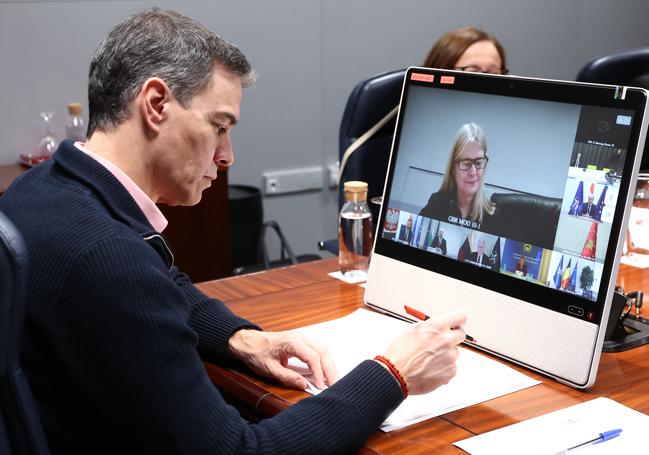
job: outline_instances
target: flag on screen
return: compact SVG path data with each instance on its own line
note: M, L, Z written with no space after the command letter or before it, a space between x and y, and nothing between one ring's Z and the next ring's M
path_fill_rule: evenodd
M572 272L569 285L567 289L570 291L574 292L576 288L576 275L578 267L578 262L576 262L576 264L572 271Z
M414 223L413 228L413 235L410 244L415 247L418 240L421 232L421 217L417 216Z
M428 248L433 242L434 235L435 235L432 230L433 224L436 221L430 220L430 224L428 226L428 230L426 233L426 239L424 242L424 248ZM437 223L437 229L439 229L439 223Z
M597 221L601 221L602 212L605 204L604 202L605 196L608 186L604 186L604 188L598 200L597 204L596 213L596 217L595 217Z
M559 289L561 285L561 280L563 264L563 254L558 265L556 271L554 275L554 281L555 289Z
M496 242L489 257L489 263L491 270L498 272L500 271L500 236Z
M590 229L584 244L581 254L581 257L594 260L596 256L597 229L597 223L593 222Z
M439 234L440 224L442 223L437 222L436 228L434 233L431 232L430 235L431 234L429 238L426 243L426 247L432 247L432 243L434 238L436 238ZM431 220L431 225L436 221Z
M561 280L561 289L565 289L569 286L570 282L571 274L571 258L566 268L563 272Z
M417 245L415 246L421 247L421 246L426 234L425 229L425 219L421 217L418 217L422 219L421 220L419 224L419 230L417 240Z
M399 209L392 208L388 208L385 219L384 229L384 233L392 233L396 234L398 223L400 211Z
M463 261L469 258L470 257L471 249L471 237L472 231L471 231L461 246L458 252L458 261Z
M424 218L422 222L422 234L419 240L418 244L419 248L426 248L426 242L430 236L430 229L432 221L432 220L425 218Z
M580 181L573 201L570 207L569 215L574 215L576 216L580 214L581 207L583 199L583 181Z

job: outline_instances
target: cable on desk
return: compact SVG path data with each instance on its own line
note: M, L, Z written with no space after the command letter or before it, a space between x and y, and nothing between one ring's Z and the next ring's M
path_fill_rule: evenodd
M269 395L273 395L272 394L271 392L267 392L258 399L255 405L254 409L255 413L258 413L259 411L259 406L263 400L265 398Z

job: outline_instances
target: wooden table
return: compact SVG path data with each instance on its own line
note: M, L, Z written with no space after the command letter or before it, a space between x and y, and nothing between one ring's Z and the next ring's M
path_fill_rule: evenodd
M649 413L649 346L642 346L625 352L602 354L599 371L595 385L587 391L576 390L512 364L510 366L544 382L539 385L388 433L376 432L368 441L366 450L384 453L434 454L465 453L450 444L455 441L511 424L601 396L606 396L644 413ZM259 324L266 330L285 330L345 316L361 306L364 289L356 285L350 285L329 277L327 273L337 269L336 257L285 268L198 284L202 291L225 302L234 312ZM205 364L209 375L222 392L248 416L263 417L273 415L293 403L309 396L305 393L280 387L247 373ZM623 281L626 290L649 290L649 272L622 265L618 281Z

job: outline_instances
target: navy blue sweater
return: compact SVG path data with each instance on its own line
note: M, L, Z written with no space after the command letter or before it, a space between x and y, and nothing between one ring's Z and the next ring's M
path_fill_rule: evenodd
M208 298L193 286L186 275L176 269L161 235L155 232L129 193L104 167L75 148L71 142L64 142L51 160L20 176L0 199L0 209L19 227L30 253L28 308L22 357L23 366L40 409L48 441L54 453L272 453L345 453L358 448L402 400L400 386L386 369L372 361L366 361L319 396L305 399L274 417L255 424L246 424L232 407L227 405L204 371L199 352L218 362L228 362L227 340L237 329L256 326L230 312L221 302Z

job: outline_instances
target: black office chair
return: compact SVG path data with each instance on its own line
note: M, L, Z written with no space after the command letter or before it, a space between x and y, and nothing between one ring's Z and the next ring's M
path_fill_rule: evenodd
M554 233L560 217L562 199L529 194L507 193L493 193L490 198L496 207L495 220L491 226L494 232L498 232L500 236L529 243L549 249L554 246Z
M613 53L596 58L585 65L579 72L576 81L585 82L630 86L636 86L649 89L649 47L643 47L618 51ZM649 149L645 143L643 156L640 169L644 171L649 170Z
M20 353L20 343L23 332L23 326L26 309L26 302L25 298L28 260L27 251L20 234L4 214L0 212L0 405L12 451L16 454L40 455L49 453L38 410L29 386L19 363Z
M7 427L5 423L0 408L0 453L9 455L11 452L7 433L8 433Z
M576 81L620 85L627 85L637 77L649 74L649 47L638 48L622 50L606 55L598 57L586 64L579 72Z
M339 133L339 157L342 163L345 152L356 140L382 120L399 105L405 70L401 69L383 73L362 81L357 84L348 98L341 122ZM368 183L368 200L382 196L396 121L396 110L392 117L350 155L342 171L339 186L339 208L343 206L344 198L343 182L353 180L360 180ZM370 203L374 223L378 220L379 205Z
M232 274L237 275L320 259L320 256L312 254L296 255L282 231L279 224L275 221L264 221L263 202L260 188L247 185L228 185L228 194L230 213L231 250ZM267 242L267 234L269 230L275 233L279 241L280 254L278 259L271 259Z
M379 204L370 202L378 199L383 193L393 135L396 123L396 112L399 104L405 69L401 69L382 73L360 82L354 88L348 98L341 122L339 133L339 159L342 166L339 181L339 211L344 202L344 181L360 180L368 183L368 200L374 223L376 225L379 213ZM338 239L333 239L319 242L319 248L338 255ZM351 146L373 128L377 129L345 159L346 153Z

